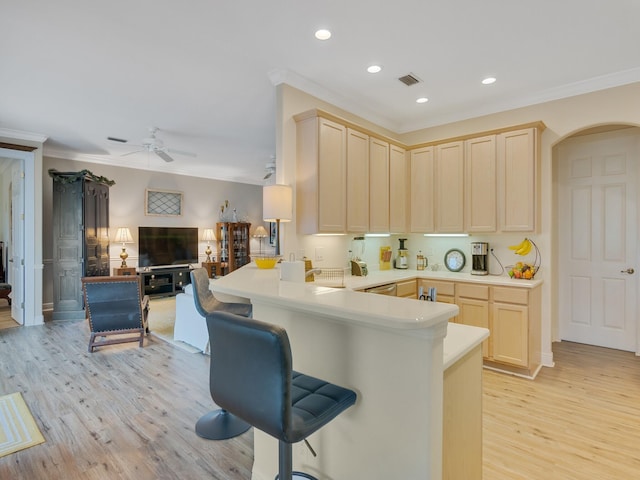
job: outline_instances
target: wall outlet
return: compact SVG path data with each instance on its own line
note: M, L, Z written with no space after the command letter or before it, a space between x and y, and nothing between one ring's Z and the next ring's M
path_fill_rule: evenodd
M320 262L323 261L324 253L324 248L322 247L316 247L315 250L315 260L316 262Z

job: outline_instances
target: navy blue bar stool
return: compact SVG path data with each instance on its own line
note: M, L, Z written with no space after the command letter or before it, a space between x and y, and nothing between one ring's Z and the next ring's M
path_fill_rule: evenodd
M210 368L210 388L213 399L220 406L260 430L279 440L279 474L276 478L282 480L291 480L295 478L315 479L308 474L292 471L292 444L304 440L356 402L356 392L336 385L292 370L292 356L289 340L285 328L223 312L216 312L206 317L213 355Z
M197 311L204 317L216 311L224 311L250 318L252 314L252 304L222 302L216 299L210 289L208 272L203 268L197 268L190 272L194 300ZM216 409L202 416L196 423L195 431L200 437L213 440L222 440L237 436L247 431L250 425L223 409ZM210 353L212 361L216 357L216 353L213 349L210 342Z

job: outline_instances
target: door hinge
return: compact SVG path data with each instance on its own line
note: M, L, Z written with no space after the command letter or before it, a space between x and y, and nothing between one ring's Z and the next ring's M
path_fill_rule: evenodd
M24 179L25 177L26 176L24 171L23 170L20 174L20 177Z
M21 259L20 261L20 265L23 266L24 266L24 259Z

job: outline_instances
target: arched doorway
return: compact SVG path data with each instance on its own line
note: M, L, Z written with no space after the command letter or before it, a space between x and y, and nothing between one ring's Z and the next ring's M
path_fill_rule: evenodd
M558 251L557 262L558 333L560 339L630 351L638 351L638 277L638 216L639 212L637 190L640 159L640 128L626 125L608 125L577 132L554 146L554 174L556 186L556 217L555 242Z

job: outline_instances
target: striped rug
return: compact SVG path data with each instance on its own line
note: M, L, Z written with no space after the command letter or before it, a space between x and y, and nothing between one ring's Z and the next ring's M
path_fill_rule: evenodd
M43 443L45 440L41 433L20 392L0 397L0 457Z

